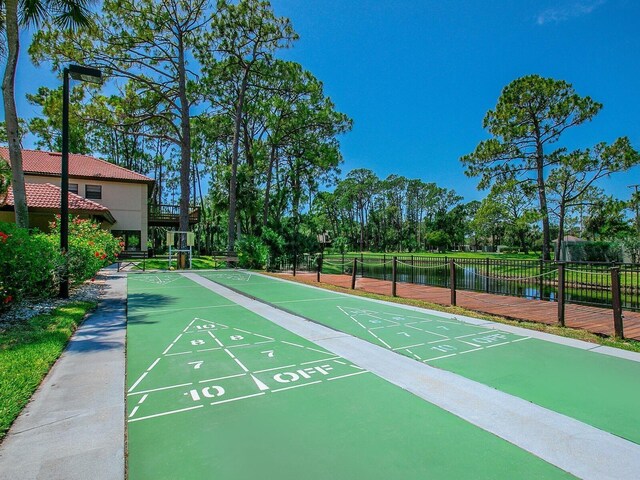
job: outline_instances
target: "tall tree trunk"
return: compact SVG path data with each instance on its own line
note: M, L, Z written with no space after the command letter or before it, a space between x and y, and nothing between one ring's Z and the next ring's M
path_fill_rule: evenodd
M263 210L263 216L262 223L263 227L266 227L268 223L268 219L270 196L270 192L272 177L272 172L276 157L277 153L277 147L272 146L270 155L269 166L267 172L264 201Z
M191 164L191 142L190 121L189 104L186 91L186 71L184 53L184 46L182 37L179 37L178 62L178 71L181 124L181 138L180 191L180 203L179 226L179 231L188 231L189 227L190 180ZM181 244L181 248L186 248L186 235Z
M15 101L15 92L14 87L19 51L18 0L5 0L6 34L8 47L6 68L4 74L2 85L8 146L12 173L12 179L11 183L14 199L15 218L17 227L28 228L29 222L20 140L18 129L18 119Z
M234 128L232 148L232 158L231 165L232 169L229 186L229 212L228 235L228 247L229 251L235 250L236 230L237 189L237 176L239 153L239 145L242 116L245 95L248 84L249 69L245 69L238 97L235 111Z
M544 154L541 139L541 135L537 121L535 125L536 131L536 153L535 158L537 170L537 187L541 214L542 218L543 232L542 259L545 260L550 260L550 234L548 208L546 197L546 191L544 179Z

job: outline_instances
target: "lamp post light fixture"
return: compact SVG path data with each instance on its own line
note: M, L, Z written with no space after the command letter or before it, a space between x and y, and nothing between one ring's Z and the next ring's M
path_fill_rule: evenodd
M64 262L63 268L60 281L60 288L59 297L68 299L69 293L68 262L68 197L69 175L69 83L69 77L76 80L94 83L100 83L102 78L102 72L98 69L76 65L70 65L63 70L63 94L62 117L61 187L61 202L60 247Z

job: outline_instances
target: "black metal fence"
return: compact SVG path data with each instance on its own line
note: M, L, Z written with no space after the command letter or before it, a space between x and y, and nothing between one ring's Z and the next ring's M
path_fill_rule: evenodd
M561 294L564 302L576 304L615 308L616 294L619 295L620 309L640 312L640 265L584 262L565 262L561 263L538 260L492 259L481 259L453 257L426 257L415 255L397 255L395 282L451 288L451 280L455 279L454 289L557 302ZM388 255L359 256L347 255L323 255L321 259L321 274L353 274L355 258L356 275L361 277L392 281L394 256ZM269 269L276 270L317 272L319 255L305 254L296 257L284 257L270 262ZM613 269L619 272L619 289L614 291L612 283Z

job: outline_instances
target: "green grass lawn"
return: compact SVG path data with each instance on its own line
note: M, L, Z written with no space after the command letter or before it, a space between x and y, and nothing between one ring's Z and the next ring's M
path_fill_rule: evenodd
M49 313L36 316L25 322L14 324L0 330L0 440L4 436L13 422L39 385L53 364L63 351L69 339L87 314L97 304L90 302L74 302L58 308Z

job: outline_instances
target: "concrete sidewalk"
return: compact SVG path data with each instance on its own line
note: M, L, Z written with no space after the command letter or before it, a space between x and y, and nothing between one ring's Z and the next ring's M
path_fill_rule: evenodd
M106 290L96 311L88 317L71 339L67 347L14 424L0 447L0 479L45 479L49 480L112 479L124 479L125 396L124 392L125 368L126 300L126 274L118 274L113 268L101 272L107 275Z

